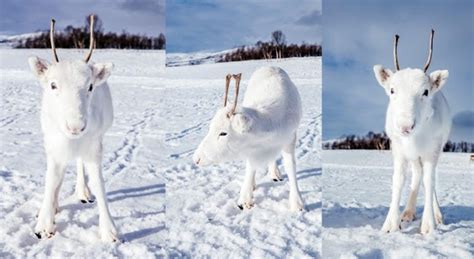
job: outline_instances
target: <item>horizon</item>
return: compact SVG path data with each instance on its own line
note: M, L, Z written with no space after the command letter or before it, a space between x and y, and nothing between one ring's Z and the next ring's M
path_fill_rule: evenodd
M120 33L124 30L129 33L134 34L144 34L147 36L157 36L161 33L165 34L166 30L165 25L165 0L147 0L137 1L127 0L118 2L111 0L98 1L90 0L77 1L64 3L62 0L50 0L44 1L26 0L21 2L13 0L4 0L0 12L2 18L0 22L0 35L9 36L13 36L41 31L49 31L50 21L53 17L56 21L56 31L62 30L70 25L75 27L84 26L86 17L91 14L95 14L102 20L104 32L111 32Z
M273 1L254 2L249 0L240 1L238 5L231 1L222 1L212 0L204 2L192 2L181 0L167 2L167 12L174 14L166 16L166 24L167 50L171 53L190 53L207 51L214 52L231 49L236 47L253 45L259 41L269 41L274 30L281 30L286 36L287 43L301 44L302 42L322 44L321 0L301 0L300 4L288 9L288 2L283 0ZM279 13L279 16L272 16L260 17L258 14L264 12L272 12Z

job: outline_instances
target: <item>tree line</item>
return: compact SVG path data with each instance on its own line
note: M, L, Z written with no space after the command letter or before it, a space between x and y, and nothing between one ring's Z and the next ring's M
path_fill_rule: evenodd
M384 150L390 150L390 140L385 132L379 133L370 132L364 136L348 135L341 139L323 143L323 149L347 149ZM458 142L448 141L445 145L443 149L444 152L453 152L474 153L474 143L465 142L465 141Z
M166 39L163 33L161 33L156 37L151 37L144 35L131 34L124 31L120 33L108 32L104 32L103 27L103 23L99 16L95 15L94 29L93 27L95 42L95 48L133 49L166 49ZM55 44L56 48L88 48L90 40L89 34L90 30L90 26L89 16L87 16L85 20L85 25L81 27L68 26L62 31L57 31L55 34ZM19 41L14 47L17 48L51 48L49 30L42 33Z
M276 30L271 35L271 40L267 42L259 41L253 46L242 46L233 51L222 56L218 61L219 62L241 61L245 60L266 59L274 59L294 57L322 56L322 45L301 43L300 45L296 44L286 44L286 37L281 30Z

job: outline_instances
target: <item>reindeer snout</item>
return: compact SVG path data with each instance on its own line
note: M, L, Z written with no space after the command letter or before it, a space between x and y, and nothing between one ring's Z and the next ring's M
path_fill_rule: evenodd
M194 164L199 166L202 160L200 154L199 156L198 152L195 152L193 155L192 159L194 163Z
M415 125L415 121L412 121L414 122L402 124L400 127L400 129L401 133L405 135L409 135L413 130L416 124Z
M74 135L77 135L84 131L86 127L86 123L83 121L76 121L72 122L66 122L66 127L69 132Z

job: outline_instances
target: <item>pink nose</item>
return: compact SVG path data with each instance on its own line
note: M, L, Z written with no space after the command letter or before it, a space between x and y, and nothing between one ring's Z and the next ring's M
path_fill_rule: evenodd
M85 127L86 127L85 123L81 122L76 122L72 123L66 123L66 127L69 132L75 135L80 133L80 132L84 131Z
M413 125L407 126L403 126L400 128L403 134L410 134L415 126L415 123L411 124Z

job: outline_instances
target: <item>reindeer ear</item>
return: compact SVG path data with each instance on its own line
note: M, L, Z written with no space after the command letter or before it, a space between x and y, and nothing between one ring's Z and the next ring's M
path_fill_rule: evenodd
M237 132L241 134L249 132L252 128L253 122L252 118L242 113L238 113L231 116L231 124L233 129Z
M44 77L45 73L50 65L51 64L47 61L38 57L30 57L28 60L30 68L35 76L40 79L41 79Z
M376 78L379 84L387 91L388 91L389 83L389 81L393 73L390 69L385 68L381 65L375 65L373 68L375 75Z
M105 82L111 74L112 71L114 66L113 63L97 63L92 65L92 69L94 78L94 81L95 85L99 85Z
M430 82L432 85L432 89L433 91L437 91L442 88L442 87L445 83L449 75L449 74L448 70L437 70L433 72L432 72L429 77L430 77Z

